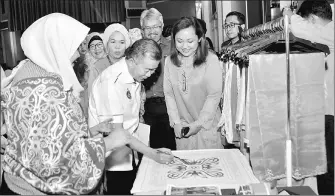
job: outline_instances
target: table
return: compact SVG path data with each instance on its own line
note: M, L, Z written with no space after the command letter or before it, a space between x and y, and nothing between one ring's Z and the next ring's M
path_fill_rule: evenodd
M138 171L131 193L140 195L143 194L152 194L159 195L163 194L166 189L167 185L182 186L211 185L217 185L222 189L237 188L241 185L256 183L259 183L258 179L254 176L248 161L238 149L206 149L204 150L190 150L172 151L173 154L185 160L174 159L173 163L165 164L160 164L144 156Z

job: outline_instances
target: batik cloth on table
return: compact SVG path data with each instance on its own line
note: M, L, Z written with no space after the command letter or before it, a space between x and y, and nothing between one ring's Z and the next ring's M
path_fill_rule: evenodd
M258 54L249 56L248 86L247 113L247 137L250 143L250 157L254 173L260 180L270 180L284 178L286 170L285 161L285 148L287 119L287 111L286 58L285 54ZM292 177L297 180L312 176L323 174L327 171L327 167L324 132L325 111L324 90L325 54L321 53L306 53L302 54L290 54L290 111L291 115L290 120L290 128L292 143Z
M235 149L208 149L204 150L193 150L171 151L174 155L186 160L185 162L176 158L172 163L166 164L160 164L146 157L143 157L131 193L136 194L150 193L161 194L166 190L168 184L176 186L188 186L211 185L218 185L221 189L226 188L237 188L240 184L260 183L253 174L250 166L248 162L239 150Z

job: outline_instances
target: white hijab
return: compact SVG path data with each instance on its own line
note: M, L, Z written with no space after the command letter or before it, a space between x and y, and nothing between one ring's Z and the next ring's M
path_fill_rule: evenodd
M73 69L70 59L86 36L89 31L89 28L73 18L64 14L58 13L52 13L41 18L36 21L26 29L21 38L21 46L26 56L33 62L49 72L53 72L59 74L63 80L64 90L67 91L72 89L75 96L78 97L83 88L78 81ZM2 82L2 87L5 87L10 84L18 70L25 62L21 62L9 77Z
M129 34L127 30L123 25L116 23L109 25L105 30L102 37L103 37L103 42L106 49L108 48L107 45L109 39L113 32L118 31L125 37L126 47L127 49L130 46L131 42L129 36Z

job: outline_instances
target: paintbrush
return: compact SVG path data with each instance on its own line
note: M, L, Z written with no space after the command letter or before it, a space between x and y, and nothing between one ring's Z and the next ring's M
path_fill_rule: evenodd
M160 153L161 153L169 155L173 155L173 157L180 160L184 162L188 162L186 160L172 154L173 153L169 154L170 153L166 152L160 150L156 150Z

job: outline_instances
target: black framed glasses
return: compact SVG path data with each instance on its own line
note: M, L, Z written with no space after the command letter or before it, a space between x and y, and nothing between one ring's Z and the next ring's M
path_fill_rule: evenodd
M162 26L160 25L156 25L151 27L147 26L143 27L143 30L148 32L149 31L153 30L157 30L161 29Z
M233 28L237 25L242 25L239 23L231 23L227 24L224 24L224 27L223 27L225 30L229 28Z
M90 51L91 50L101 49L103 47L103 43L101 42L100 42L96 44L91 44L89 47Z

